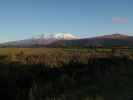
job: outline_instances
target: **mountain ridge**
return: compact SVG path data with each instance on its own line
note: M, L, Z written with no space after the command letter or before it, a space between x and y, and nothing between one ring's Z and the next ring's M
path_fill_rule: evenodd
M75 46L86 47L94 46L99 47L104 47L121 46L126 46L133 47L133 36L123 35L125 34L119 34L117 33L108 35L98 36L90 38L80 38L73 35L69 33L57 33L59 34L52 35L48 37L33 38L29 39L22 40L9 42L1 44L0 43L0 47L13 47L11 46L20 47L71 47Z
M93 38L86 38L74 40L66 41L60 41L62 42L57 41L54 43L50 44L50 46L56 47L61 46L65 46L63 47L67 46L71 46L70 47L74 46L89 47L93 46L98 47L105 47L120 46L126 46L133 47L133 36L123 35L125 34L117 34L119 33L115 34L107 35L92 37Z

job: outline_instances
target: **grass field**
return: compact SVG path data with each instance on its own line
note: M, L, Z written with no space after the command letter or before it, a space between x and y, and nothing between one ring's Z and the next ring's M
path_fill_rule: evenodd
M54 48L50 49L52 48L0 48L0 55L4 55L5 54L6 55L11 53L12 54L16 54L22 51L26 54L42 54L50 52L51 52L55 51L54 52L58 51L56 52L61 51L63 50L61 49L57 48L59 49Z
M68 53L75 52L86 53L91 52L95 50L97 52L111 52L111 49L105 49L107 48L102 49L98 48L98 49L82 48L0 48L0 55L1 55L16 54L22 52L22 51L26 54L30 55L31 54L37 54L37 55L49 53L56 52L54 53L59 52L63 52Z

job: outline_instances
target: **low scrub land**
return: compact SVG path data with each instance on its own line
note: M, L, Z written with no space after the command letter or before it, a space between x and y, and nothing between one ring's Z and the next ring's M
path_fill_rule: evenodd
M0 98L4 98L4 100L133 100L133 55L132 50L115 49L103 48L101 49L97 48L91 49L93 48L85 48L81 49L71 48L0 48Z

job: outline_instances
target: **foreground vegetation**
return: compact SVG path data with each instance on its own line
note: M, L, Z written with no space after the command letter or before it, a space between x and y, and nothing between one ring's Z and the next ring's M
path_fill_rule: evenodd
M133 85L132 87L133 81L133 61L132 56L133 58L132 52L120 53L109 50L100 51L94 50L83 50L76 51L76 49L70 51L62 49L53 49L41 48L37 49L25 48L19 48L19 50L16 48L11 48L9 51L9 48L0 49L1 54L0 55L0 98L4 98L4 100L62 100L133 100ZM3 50L3 54L1 50Z

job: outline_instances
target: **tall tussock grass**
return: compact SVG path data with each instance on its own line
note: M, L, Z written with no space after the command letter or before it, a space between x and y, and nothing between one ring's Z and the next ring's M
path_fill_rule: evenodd
M0 98L11 100L132 100L133 98L133 62L132 57L124 56L104 55L84 53L71 53L73 54L60 52L50 54L34 55L26 55L21 51L18 55L13 55L1 56L0 59Z

